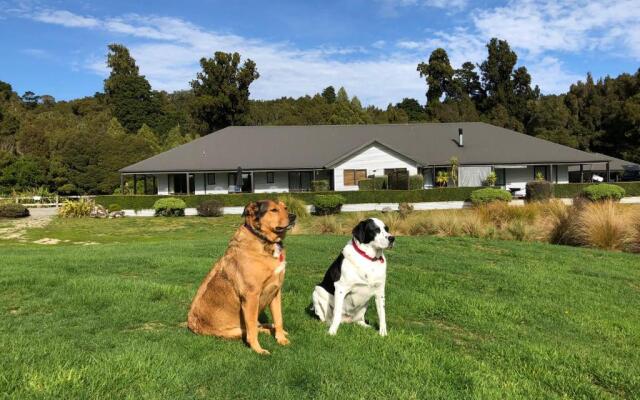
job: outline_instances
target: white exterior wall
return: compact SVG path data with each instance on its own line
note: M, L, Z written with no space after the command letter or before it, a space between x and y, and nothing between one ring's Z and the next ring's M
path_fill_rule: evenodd
M384 168L406 168L410 175L417 175L417 170L416 166L398 157L382 147L374 145L369 147L353 156L349 159L334 167L334 190L341 191L358 190L358 186L354 185L344 186L344 169L367 169L367 176L371 175L384 176Z
M280 193L289 191L288 172L286 171L274 171L274 183L267 183L267 172L255 172L253 177L254 179L254 193Z
M215 173L215 185L208 185L206 181L206 173L196 173L194 178L195 182L195 195L212 194L224 194L228 193L228 173Z

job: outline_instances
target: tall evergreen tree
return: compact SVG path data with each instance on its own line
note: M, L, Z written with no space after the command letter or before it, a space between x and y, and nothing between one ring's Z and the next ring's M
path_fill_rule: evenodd
M112 106L114 115L128 132L132 133L138 131L143 124L154 125L160 113L160 104L149 83L145 77L139 74L139 69L129 51L125 46L118 44L112 44L108 46L107 64L111 71L109 76L104 82L104 89L108 103Z
M428 88L426 95L427 97L427 107L440 103L441 98L446 92L448 95L451 88L451 83L454 71L450 64L447 52L443 48L438 48L432 52L427 63L422 62L418 64L417 71L420 72L420 77L425 77Z
M328 104L333 104L336 100L336 94L335 90L333 86L328 86L323 90L321 95Z
M244 123L246 114L249 108L249 88L252 82L260 77L255 62L248 58L240 67L241 57L238 53L215 52L214 58L203 58L199 61L203 71L197 74L197 78L190 83L196 98L193 111L196 117L205 123L210 132L232 125L238 125Z

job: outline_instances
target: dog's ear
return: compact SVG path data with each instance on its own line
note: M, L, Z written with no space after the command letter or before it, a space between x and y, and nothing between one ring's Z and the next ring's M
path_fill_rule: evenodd
M244 210L242 216L245 217L253 217L258 221L268 210L269 205L268 201L258 201L256 202L252 202L247 205Z
M246 205L242 214L242 217L255 216L258 209L257 203L255 202L251 202Z
M352 231L352 233L353 237L357 239L359 243L363 243L365 240L367 224L367 220L362 220L364 221L360 221Z

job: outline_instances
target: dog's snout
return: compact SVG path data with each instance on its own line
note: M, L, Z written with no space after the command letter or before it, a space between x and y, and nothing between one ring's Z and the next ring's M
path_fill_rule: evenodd
M395 239L395 236L389 236L388 239L390 243L394 243Z

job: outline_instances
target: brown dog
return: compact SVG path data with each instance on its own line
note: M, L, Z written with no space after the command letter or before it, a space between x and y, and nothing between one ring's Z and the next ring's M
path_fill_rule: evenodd
M245 224L238 229L232 238L224 255L213 267L202 283L192 303L188 316L188 328L195 333L235 339L243 338L252 349L261 354L270 354L258 343L258 331L271 331L270 326L258 326L258 315L269 305L276 340L281 346L289 343L284 330L281 303L281 290L284 279L286 252L282 244L287 230L293 226L296 216L288 213L285 203L266 200L248 204L244 210Z

